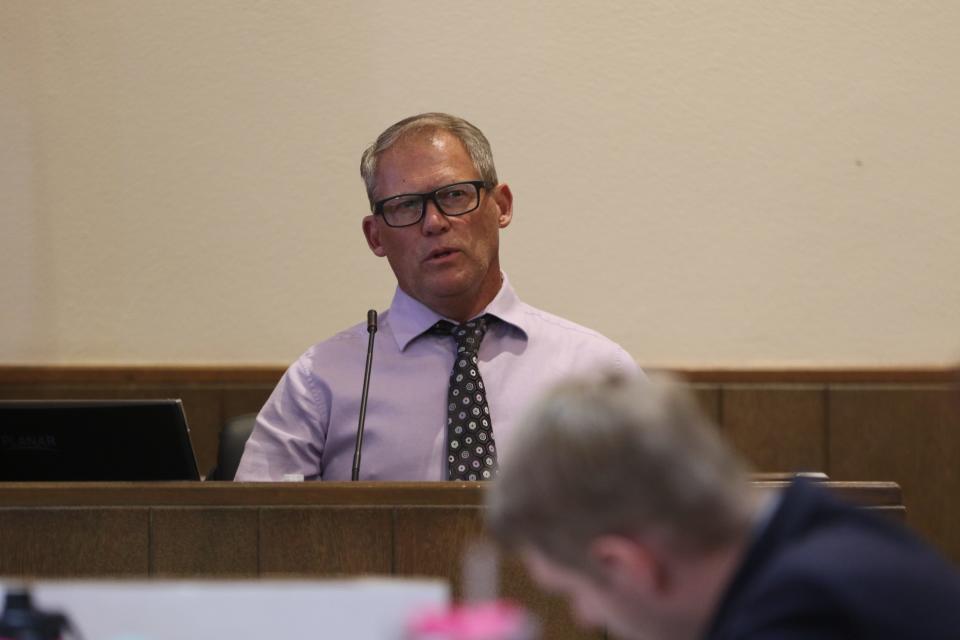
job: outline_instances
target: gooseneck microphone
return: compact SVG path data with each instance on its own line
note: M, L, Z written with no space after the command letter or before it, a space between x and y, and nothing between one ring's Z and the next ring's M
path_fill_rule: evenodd
M352 470L352 481L358 481L359 475L366 409L373 354L374 340L377 329L377 311L372 309L367 312L367 330L369 335L368 342L359 416Z

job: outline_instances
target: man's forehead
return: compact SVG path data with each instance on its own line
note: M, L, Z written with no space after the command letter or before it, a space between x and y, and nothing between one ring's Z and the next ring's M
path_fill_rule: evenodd
M433 128L426 128L409 132L400 138L393 146L395 147L405 144L412 147L423 146L429 146L440 150L448 149L453 145L463 146L460 141L453 133L443 129Z
M459 140L451 131L437 126L423 126L405 131L386 149L389 150L404 144L432 144L434 140L445 140L449 138L455 140Z
M440 174L449 173L453 179L471 179L475 170L474 164L462 142L452 133L439 129L407 133L380 155L374 177L374 194L378 197L388 197L390 193L384 194L385 190L394 191L404 183L430 178L433 173ZM462 175L465 170L470 171L472 175ZM439 175L436 177L441 180L447 176Z
M406 133L382 153L377 164L381 166L393 160L413 155L425 154L442 154L448 156L469 155L460 139L450 132L442 129L424 129Z

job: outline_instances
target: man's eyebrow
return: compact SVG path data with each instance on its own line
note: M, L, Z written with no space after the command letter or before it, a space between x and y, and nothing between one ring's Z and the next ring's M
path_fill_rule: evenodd
M406 191L382 197L378 197L373 201L377 202L396 197L407 195L425 195L446 187L458 184L465 183L474 182L481 179L457 179L450 182L445 182L427 190L423 191Z

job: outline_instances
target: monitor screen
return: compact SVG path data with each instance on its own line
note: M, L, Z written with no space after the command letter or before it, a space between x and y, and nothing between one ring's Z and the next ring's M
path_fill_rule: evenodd
M198 469L181 400L0 400L0 481L122 481L199 480Z

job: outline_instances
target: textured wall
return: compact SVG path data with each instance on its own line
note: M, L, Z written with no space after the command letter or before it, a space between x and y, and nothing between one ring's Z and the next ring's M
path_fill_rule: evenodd
M960 4L953 2L740 2L734 3L612 2L190 2L8 0L0 6L0 361L8 363L284 363L312 342L387 305L394 285L386 263L369 254L359 229L366 205L357 171L359 153L383 127L410 113L440 109L467 116L489 134L502 178L514 188L517 214L503 241L504 267L526 300L599 329L623 344L643 364L706 366L937 365L960 355L960 83Z

